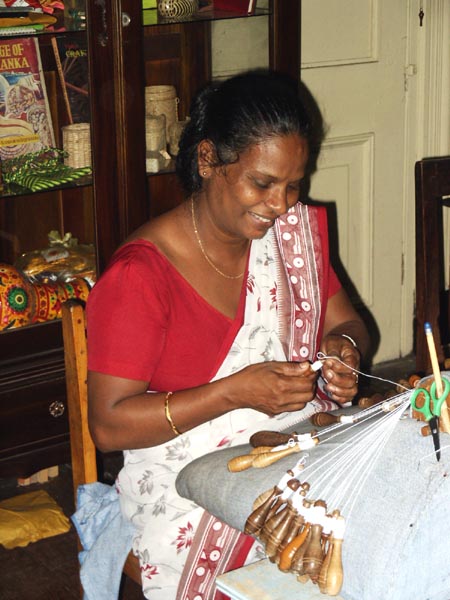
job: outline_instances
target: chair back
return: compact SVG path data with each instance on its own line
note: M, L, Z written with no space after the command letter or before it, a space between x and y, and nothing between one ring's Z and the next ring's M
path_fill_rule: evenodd
M450 155L445 157L427 158L416 162L415 169L416 233L416 315L415 334L416 368L418 372L429 372L431 367L424 327L425 322L429 322L432 328L439 362L443 364L445 359L443 342L448 342L450 317L449 293L444 284L445 279L444 266L446 264L444 246L443 207L450 206Z
M78 485L90 483L97 481L97 456L96 449L90 434L88 423L87 363L86 319L84 305L78 300L68 300L62 304L62 320L66 378L66 393L68 410L72 467L73 486L76 506ZM141 587L141 574L138 558L130 552L125 563L123 570L126 575Z
M96 449L89 431L88 420L87 367L87 350L85 312L84 306L77 300L69 300L62 304L62 320L66 378L66 393L68 409L72 466L73 485L76 504L76 497L78 485L97 481Z

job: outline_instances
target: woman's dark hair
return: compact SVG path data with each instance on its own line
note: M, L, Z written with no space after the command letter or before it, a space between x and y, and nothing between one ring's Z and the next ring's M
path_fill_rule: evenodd
M297 134L312 142L311 124L306 110L299 98L298 83L277 72L265 70L254 70L235 76L220 83L210 84L201 90L193 100L190 112L190 119L184 129L179 144L179 151L176 162L176 171L185 192L189 195L201 188L202 180L198 172L197 153L198 144L203 140L209 140L215 146L215 167L236 162L243 151L255 144L274 136Z

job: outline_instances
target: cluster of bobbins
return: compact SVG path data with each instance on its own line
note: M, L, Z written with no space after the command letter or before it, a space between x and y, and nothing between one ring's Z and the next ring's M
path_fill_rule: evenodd
M424 378L418 374L414 373L405 378L402 378L397 381L397 386L392 390L382 393L378 392L366 397L361 397L358 401L358 405L362 408L368 408L384 402L386 400L400 393L421 387L429 391L434 378L432 377L424 381ZM338 417L334 415L323 413L323 415L318 414L310 421L317 426L329 425L338 422ZM441 418L439 422L440 431L444 433L450 433L450 429L447 418ZM423 422L425 420L423 414L413 410L412 417ZM422 436L427 436L431 434L429 425L424 425L421 430ZM446 359L444 363L444 370L450 370L450 359Z
M307 497L310 487L308 483L299 481L298 476L304 464L300 461L295 467L287 472L274 488L263 494L255 501L253 510L246 522L244 533L257 537L264 545L267 557L276 564L281 571L294 573L300 582L304 583L310 580L318 585L321 592L334 597L340 592L343 580L342 549L345 522L338 509L328 512L326 503L322 500L314 500Z
M311 581L318 585L321 593L331 596L338 595L342 587L343 579L342 548L346 521L338 509L330 510L324 500L310 498L310 484L298 478L305 465L306 457L302 457L293 468L287 471L278 484L258 497L253 504L253 509L246 522L244 532L258 538L264 546L266 555L281 571L295 574L300 582ZM307 449L318 443L317 431L305 434L260 431L252 436L249 441L253 449L246 455L235 457L228 462L228 469L233 472L253 467L259 468L267 466L292 453ZM385 412L390 410L396 405L388 400L416 387L429 389L434 378L425 379L415 373L405 379L399 379L394 390L359 398L358 404L363 410L386 403ZM318 413L309 418L314 427L325 427L340 423L354 423L356 415L340 415L329 413ZM430 427L426 424L422 429L423 436L430 433ZM413 417L423 420L422 414L413 410ZM450 368L450 364L445 364L445 369Z

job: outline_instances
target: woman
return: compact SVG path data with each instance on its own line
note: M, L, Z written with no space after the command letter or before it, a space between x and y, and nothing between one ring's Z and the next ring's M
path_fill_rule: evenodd
M176 168L188 199L175 209L145 224L121 247L91 293L88 304L89 391L91 429L96 444L102 451L125 450L125 466L116 480L122 511L138 530L133 546L140 559L145 596L153 600L190 597L209 597L204 588L218 573L213 559L199 569L188 554L204 511L176 494L175 479L182 467L194 458L225 445L246 442L252 430L288 428L314 412L331 408L330 399L339 404L351 401L357 390L356 369L369 344L366 329L329 265L325 210L304 207L298 203L300 185L307 173L311 127L294 86L277 73L253 71L203 89L194 100L189 121L181 138ZM254 559L256 546L250 537L234 538L237 550L223 560L222 571ZM340 358L347 366L333 359L324 360L322 390L310 365L319 349L326 355ZM191 592L189 572L195 568L207 578Z

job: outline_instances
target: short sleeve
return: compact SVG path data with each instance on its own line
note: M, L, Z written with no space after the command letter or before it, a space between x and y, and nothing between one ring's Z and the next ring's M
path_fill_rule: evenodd
M162 268L158 254L146 245L130 244L118 251L111 263L95 285L88 298L87 311L88 369L134 380L150 381L153 374L164 343L167 316L164 299L164 284L160 272Z

